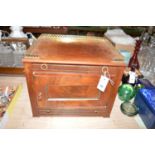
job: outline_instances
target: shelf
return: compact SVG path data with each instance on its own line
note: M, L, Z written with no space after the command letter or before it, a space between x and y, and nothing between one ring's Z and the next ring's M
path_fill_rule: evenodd
M58 27L54 26L56 27L50 26L45 27L37 26L39 27L35 26L37 27L26 26L22 28L24 29L22 30L26 33L27 32L38 33L42 34L40 33L51 33L62 34L66 34L67 32L67 28L65 28L62 26Z
M24 74L24 70L23 66L22 68L8 67L0 67L0 74L22 74L20 75Z
M13 38L7 37L9 38L3 38L2 37L1 42L20 42L27 43L28 41L28 39L26 38Z
M27 48L29 47L29 43L28 38L13 38L7 37L9 38L1 38L1 41L0 42L9 42L7 43L16 42L21 42L25 44Z

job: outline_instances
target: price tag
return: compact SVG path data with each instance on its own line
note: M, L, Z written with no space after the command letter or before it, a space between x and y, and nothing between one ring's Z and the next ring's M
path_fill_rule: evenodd
M129 81L128 82L132 84L134 84L136 79L136 73L131 71L129 71Z
M109 78L103 75L101 75L99 82L97 86L97 87L100 91L104 92L107 85L109 81Z

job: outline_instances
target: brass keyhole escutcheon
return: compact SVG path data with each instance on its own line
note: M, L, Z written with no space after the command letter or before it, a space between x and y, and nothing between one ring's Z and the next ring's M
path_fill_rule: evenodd
M42 93L40 91L38 95L38 100L42 100Z

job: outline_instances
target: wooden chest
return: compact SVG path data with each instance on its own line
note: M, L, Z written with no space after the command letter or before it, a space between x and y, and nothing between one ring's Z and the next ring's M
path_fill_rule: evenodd
M65 115L74 116L100 116L109 117L112 109L113 105L124 69L125 65L123 59L123 57L116 52L111 44L105 39L97 37L85 36L62 35L58 35L42 34L38 39L28 50L24 59L23 60L25 72L31 104L32 108L33 116ZM112 86L109 81L104 93L97 89L97 87L100 77L104 73L109 76L114 83Z

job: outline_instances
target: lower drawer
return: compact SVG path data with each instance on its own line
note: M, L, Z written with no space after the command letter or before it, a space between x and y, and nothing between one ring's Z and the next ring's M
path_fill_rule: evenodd
M97 108L87 109L78 108L74 109L76 108L66 109L39 109L39 116L49 116L53 115L58 116L98 116L109 117L108 113L107 112L106 105L105 107L99 108L95 109Z

